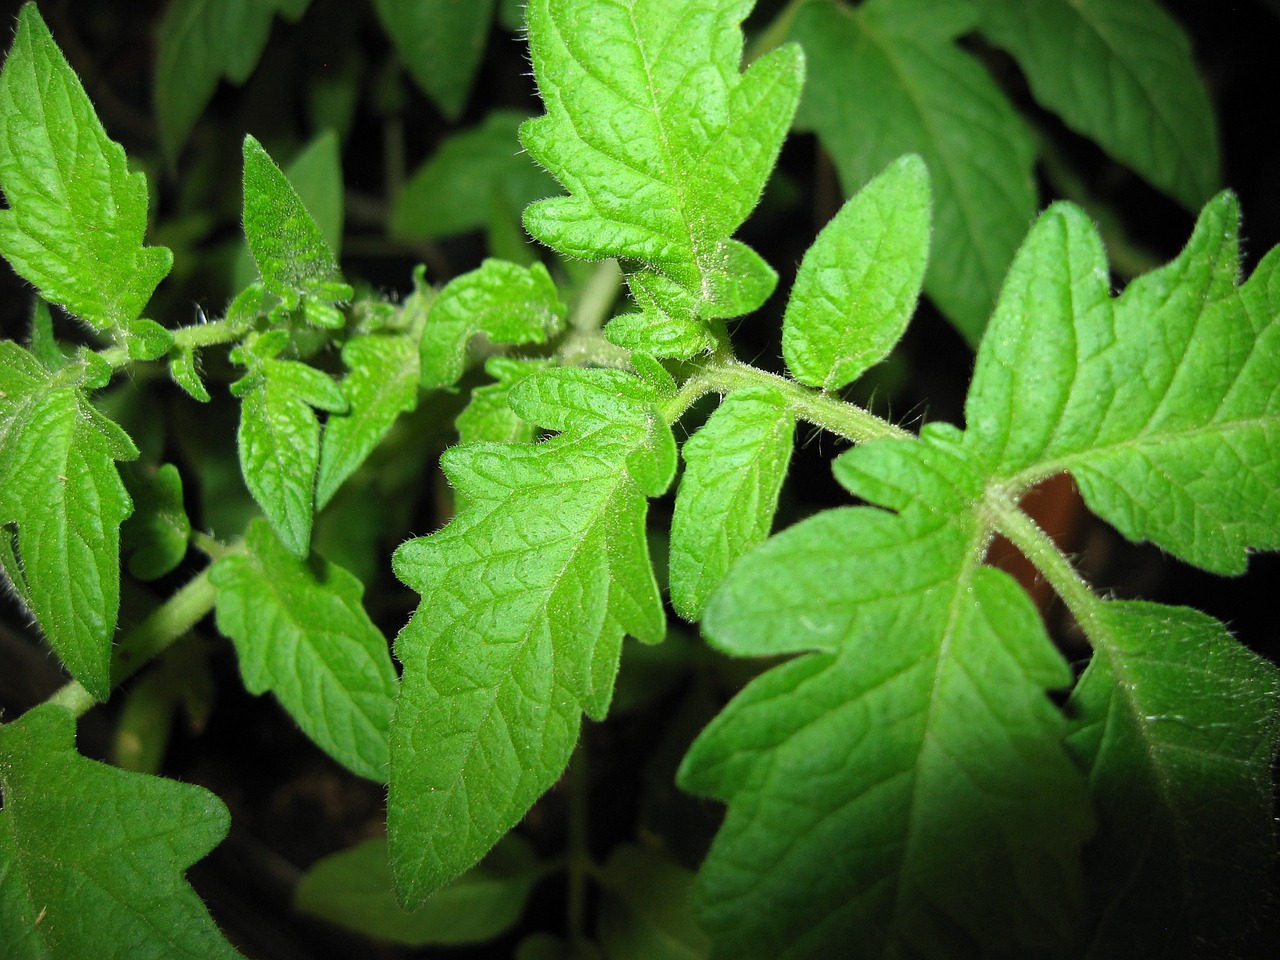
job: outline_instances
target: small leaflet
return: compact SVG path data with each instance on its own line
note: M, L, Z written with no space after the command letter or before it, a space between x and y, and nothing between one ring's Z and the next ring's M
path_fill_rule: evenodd
M82 362L81 379L50 373L29 353L11 341L0 341L0 530L5 530L4 566L7 576L22 580L17 592L27 600L44 634L68 670L99 700L105 700L110 692L109 663L119 604L120 526L133 506L113 461L136 459L138 451L124 431L93 408L82 389L91 369Z
M867 369L884 358L897 342L915 310L926 266L930 228L930 195L926 168L919 156L909 155L896 162L849 199L804 255L787 307L783 330L783 352L792 375L802 382L831 392L856 380Z
M27 3L19 13L17 33L0 75L0 184L9 208L0 212L0 252L20 275L38 288L45 299L62 307L97 330L118 329L139 317L159 282L170 272L173 254L165 247L144 247L148 202L146 179L141 172L130 173L123 148L107 136L79 80L54 41L34 3Z
M681 450L687 466L680 482L671 528L670 581L672 602L678 614L692 622L699 618L706 601L734 562L768 537L791 455L795 419L780 396L765 387L731 393Z
M322 509L346 480L366 459L388 432L400 414L412 410L417 404L419 375L418 346L408 336L375 334L353 338L344 345L341 356L349 371L340 384L348 405L346 413L329 417L325 424L316 484L316 509Z
M192 529L185 509L181 476L176 466L166 463L147 471L130 469L125 474L126 486L135 504L136 510L123 524L121 531L123 549L128 556L128 569L133 576L145 581L157 579L172 571L185 557Z
M555 285L545 267L538 262L527 268L510 262L489 258L478 268L450 281L431 304L420 342L421 384L424 389L450 388L460 379L466 367L468 343L482 332L491 342L504 344L543 343L560 329L567 315L567 308L560 300Z
M81 757L75 749L75 718L65 708L47 703L0 727L0 780L5 802L0 812L0 928L5 931L5 955L20 959L102 957L104 944L128 944L129 956L141 960L245 960L223 937L183 873L225 838L231 818L218 797L198 786L123 770Z
M496 442L529 442L535 439L538 433L537 427L524 420L512 410L508 402L511 389L527 377L549 366L550 360L524 359L495 356L486 361L485 370L496 382L472 389L467 406L454 422L459 435L459 442L464 444L483 441Z
M664 492L676 471L676 446L668 426L656 416L654 390L632 374L606 369L555 369L529 376L510 390L510 405L522 419L560 433L538 443L477 443L446 450L441 466L464 506L442 531L401 545L394 558L396 575L423 596L419 607L394 646L405 671L392 727L388 830L398 898L409 909L473 864L522 818L535 800L560 777L576 742L583 712L598 720L609 708L624 632L652 642L662 639L666 624L644 532L648 497Z
M232 386L232 392L242 400L238 440L239 459L246 485L278 536L295 558L307 557L314 514L314 491L320 456L320 425L312 408L333 413L344 413L349 403L337 383L319 370L297 361L274 359L287 342L285 331L272 331L251 344L234 349L230 359L248 367L246 375Z
M388 763L388 732L396 690L396 676L385 638L369 618L361 602L363 586L352 574L318 557L311 561L297 559L279 542L266 522L254 520L245 535L246 550L218 560L209 576L217 591L215 610L218 628L234 641L246 689L255 694L271 691L312 740L355 774L385 783Z

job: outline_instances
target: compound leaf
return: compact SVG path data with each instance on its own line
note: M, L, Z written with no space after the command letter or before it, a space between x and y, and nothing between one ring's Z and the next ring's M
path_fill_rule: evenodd
M361 606L362 583L339 566L317 558L310 562L294 557L279 541L265 522L256 519L245 534L246 551L218 560L209 577L217 590L216 613L218 628L235 642L246 689L255 694L271 690L311 739L351 771L379 782L385 782L388 764L388 732L396 690L396 677L384 637Z
M902 154L918 153L927 163L933 190L935 242L925 282L925 290L970 342L977 344L1005 272L1036 209L1033 141L1021 120L982 66L955 46L954 39L972 25L972 10L962 3L921 3L917 0L872 0L855 8L825 0L803 5L792 26L791 37L803 44L811 73L797 123L816 132L835 162L846 195L852 195Z
M172 0L159 28L154 86L154 97L162 147L169 160L174 161L222 77L239 86L250 77L266 46L273 16L278 13L292 23L302 17L311 0Z
M400 53L400 58L416 82L451 120L457 120L466 104L484 51L496 0L479 0L469 3L458 3L453 0L374 0L374 5L386 32Z
M772 290L772 270L740 244L730 247L729 239L756 205L790 124L803 82L803 56L793 45L772 51L741 73L742 39L740 24L750 10L752 0L724 0L695 4L672 0L535 0L527 9L531 53L546 115L525 122L520 137L529 153L566 187L570 195L537 202L525 211L525 226L535 238L570 256L597 259L614 256L638 261L680 286L703 318L734 316L760 305L760 289ZM734 290L748 258L751 293Z
M681 785L728 801L730 810L699 875L694 898L700 917L722 955L747 958L1052 955L1070 942L1082 894L1077 853L1091 826L1083 779L1061 747L1067 725L1044 691L1070 683L1070 670L1050 642L1028 597L1003 573L979 565L984 523L972 506L984 483L977 461L963 452L954 430L930 426L921 441L880 441L843 457L839 477L854 492L900 512L863 507L827 511L777 535L735 565L708 607L702 626L714 645L736 655L804 654L754 680L700 735L681 765Z
M489 258L478 268L450 281L431 305L420 342L422 386L427 389L449 387L456 383L465 370L467 347L473 337L483 332L493 342L510 344L534 342L541 343L558 331L568 313L546 268L538 262L527 268L507 261Z
M339 414L347 409L347 401L338 385L322 372L298 361L280 360L240 347L232 352L232 359L249 365L249 372L232 389L242 400L238 440L239 461L247 487L284 545L299 559L308 554L314 510L314 491L320 455L320 426L311 407ZM284 344L277 342L263 350L267 355Z
M1098 649L1069 702L1078 727L1071 740L1087 767L1101 829L1086 850L1095 928L1089 959L1178 954L1187 943L1227 945L1249 926L1266 873L1274 861L1271 767L1280 735L1280 671L1236 642L1217 621L1197 611L1136 602L1099 603L1091 636Z
M365 460L391 428L399 414L413 409L417 404L419 373L419 349L411 338L403 335L367 335L351 339L343 346L342 357L349 371L340 385L348 404L346 414L330 416L325 424L316 484L316 509L323 508L342 484Z
M1193 210L1206 201L1219 184L1218 137L1208 93L1195 68L1188 38L1175 21L1151 0L1060 0L1031 4L1010 3L1005 0L975 0L981 32L992 42L1008 51L1026 74L1037 101L1060 114L1071 127L1097 141L1109 153Z
M672 602L677 612L690 621L697 620L708 597L720 582L732 563L767 538L790 460L795 420L784 399L769 388L755 388L731 394L681 449L687 466L680 482L671 528L670 557L670 583Z
M1136 280L1114 302L1108 294L1105 256L1092 224L1078 208L1055 204L1037 222L1010 272L987 338L980 351L966 412L974 442L998 474L1025 481L1069 469L1090 507L1132 540L1148 539L1189 562L1223 574L1243 571L1247 550L1280 547L1280 277L1280 253L1273 251L1238 289L1238 205L1226 192L1206 206L1184 251L1173 262Z
M11 341L0 341L0 536L11 537L4 525L15 524L13 563L5 562L7 575L22 582L18 592L27 600L45 635L68 670L99 700L105 700L110 692L109 663L119 604L120 526L133 507L113 460L133 460L139 452L122 429L94 410L84 394L80 364L52 375L30 354Z
M128 944L128 955L143 960L243 960L218 930L182 872L210 851L227 833L230 815L217 797L201 787L124 771L81 757L75 750L75 719L63 707L43 704L0 729L0 777L5 803L0 812L0 919L20 918L20 927L4 926L6 957L13 937L20 957L92 960L103 956L104 945Z
M916 307L928 255L930 201L927 170L918 155L898 160L854 195L820 234L803 258L786 310L783 333L783 352L792 375L802 382L828 390L840 389L885 357L901 335Z
M167 247L144 247L148 201L145 175L129 172L123 147L108 138L80 82L62 54L33 3L27 3L19 14L17 35L0 74L0 182L10 209L0 211L0 250L20 275L40 289L42 296L99 330L119 328L138 317L173 263Z
M396 575L423 596L418 609L396 640L396 654L405 668L392 731L388 824L390 848L400 902L409 908L477 861L562 773L578 736L582 712L601 719L609 706L624 632L654 642L664 634L664 616L645 537L646 496L663 492L674 474L676 449L669 429L656 413L654 390L633 375L599 368L543 371L520 381L510 392L510 404L522 418L561 433L540 443L481 443L450 449L441 459L443 470L465 505L444 530L402 545L395 555Z

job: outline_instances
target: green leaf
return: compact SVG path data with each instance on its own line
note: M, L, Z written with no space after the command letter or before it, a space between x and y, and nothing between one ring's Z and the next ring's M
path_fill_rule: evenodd
M796 124L816 132L837 166L846 195L852 195L901 154L917 153L926 161L933 190L935 243L925 282L925 290L970 342L977 344L1006 269L1037 206L1032 170L1035 153L1029 132L985 70L953 41L972 25L972 11L964 3L922 3L917 0L872 0L854 9L828 0L814 0L798 12L790 36L804 46L811 76Z
M244 172L244 206L243 221L245 236L267 291L280 298L287 308L296 309L304 298L329 304L350 296L350 288L341 282L334 256L319 227L284 174L253 136L246 136L243 146ZM318 317L308 311L307 319L317 323ZM341 326L340 316L336 324L320 322L321 326Z
M440 889L413 913L402 910L396 902L386 838L374 838L320 860L303 876L295 891L297 909L375 938L411 946L466 944L488 941L512 928L523 914L530 892L544 870L530 847L513 834L503 838L477 866Z
M757 203L791 121L803 82L803 56L793 45L772 51L741 73L742 39L740 24L751 8L751 0L722 0L693 6L679 0L534 0L526 10L536 80L548 113L523 124L520 137L528 152L563 184L570 195L534 203L525 213L525 227L537 239L570 256L596 260L611 256L637 260L681 287L702 318L724 318L759 306L761 289L772 290L772 273L755 254L729 240ZM749 259L752 293L733 289Z
M396 640L396 654L405 669L393 727L388 829L400 903L410 907L478 860L561 775L576 741L583 711L602 719L609 705L624 632L654 642L664 633L664 614L645 539L646 496L663 493L675 472L676 447L668 426L656 416L653 391L632 375L608 369L564 369L541 372L511 389L511 406L525 420L562 433L537 444L480 444L451 448L442 458L442 469L466 505L443 530L400 546L395 556L396 575L423 596L419 608Z
M325 130L316 136L290 160L285 169L286 177L316 224L335 260L341 257L344 219L344 188L339 139L332 130Z
M181 476L174 464L163 464L148 471L131 470L126 473L127 488L136 506L134 513L123 523L121 530L124 549L130 554L128 563L131 574L141 580L153 580L171 572L185 557L191 533L191 525L185 509Z
M198 371L195 351L191 349L181 349L174 352L169 358L169 369L171 378L186 394L199 402L206 403L210 401L211 397Z
M1099 603L1092 636L1098 649L1067 706L1078 718L1072 741L1087 768L1101 828L1085 852L1096 931L1087 957L1181 956L1185 944L1194 943L1235 956L1230 943L1251 925L1274 858L1271 769L1280 735L1280 671L1233 640L1220 623L1197 611L1146 603Z
M99 330L121 327L141 314L158 283L169 273L173 256L167 248L142 246L147 224L147 186L143 173L129 173L124 149L108 138L77 76L61 53L33 3L27 3L19 13L17 34L0 76L0 184L10 209L0 211L0 250L17 273L37 287L45 298Z
M311 408L342 414L347 408L347 401L338 385L321 371L299 362L258 356L242 347L232 351L232 359L250 366L249 372L232 389L242 400L238 442L239 458L245 483L283 543L298 559L307 556L313 515L315 481L320 457L320 426Z
M78 377L86 369L78 364L52 375L30 354L11 341L0 341L0 526L16 524L14 564L5 559L6 573L23 581L19 591L29 603L43 632L66 667L96 699L105 700L110 692L109 663L119 604L120 525L133 508L113 461L134 459L139 453L123 430L94 410L86 398Z
M827 511L777 535L735 565L708 607L702 626L714 645L736 655L804 654L754 680L698 737L679 772L683 787L728 801L729 811L699 876L695 903L705 926L724 955L746 958L1026 956L1058 955L1070 942L1081 895L1078 854L1091 826L1083 780L1061 747L1067 724L1043 692L1070 683L1070 670L1049 641L1032 603L1006 574L978 565L985 521L973 505L983 486L979 465L963 452L954 429L928 426L922 441L883 441L857 448L842 459L838 476L854 493L900 512L864 507Z
M466 104L485 48L493 15L495 0L478 0L472 3L458 3L453 0L374 0L374 5L387 35L391 38L411 76L450 120L457 120Z
M561 327L568 313L546 268L538 262L527 268L505 261L489 258L480 267L450 281L431 305L420 342L421 384L426 389L449 387L456 383L465 370L468 344L474 336L484 332L493 343L543 343Z
M703 427L682 446L686 469L679 486L671 528L670 581L673 607L687 620L697 621L707 600L734 561L767 538L790 461L795 419L782 397L769 388L756 388L729 394Z
M549 361L534 359L521 359L496 356L486 361L485 370L496 382L471 390L469 403L455 421L460 443L487 442L532 442L538 434L536 426L524 420L511 409L508 401L511 390L521 381L548 366Z
M907 156L894 163L851 198L823 230L803 258L787 307L783 331L783 352L792 375L801 382L834 391L856 380L866 369L884 359L904 331L916 305L928 255L930 194L926 168L918 156Z
M340 385L349 404L346 414L330 416L325 425L316 485L316 508L323 509L342 484L364 461L390 430L399 414L413 409L417 404L419 373L418 345L408 336L367 335L351 339L343 346L342 355L349 372Z
M1005 0L974 0L983 36L1009 52L1025 72L1036 100L1058 113L1075 130L1097 141L1106 151L1193 210L1206 201L1219 185L1218 135L1209 96L1195 66L1188 37L1169 15L1150 0L1057 0L1033 4L1010 3Z
M689 898L694 878L692 873L649 849L623 844L612 852L601 873L600 882L605 893L598 922L600 940L610 960L696 960L709 957L711 944L690 911Z
M553 192L556 185L521 149L517 131L526 114L508 110L492 110L479 126L452 135L410 178L396 198L390 215L389 230L396 237L429 240L484 229L489 223L495 197L515 220L528 204Z
M310 0L172 0L159 27L154 83L154 96L162 148L173 163L222 77L239 87L250 77L266 46L273 16L278 13L291 22L299 20L309 5Z
M396 690L396 676L383 635L370 620L361 603L363 585L344 569L317 558L310 562L297 559L280 543L265 522L256 519L245 534L246 551L218 559L209 576L217 591L216 608L217 627L235 643L246 688L257 695L270 689L311 739L352 772L384 783L388 764L388 733Z
M1108 296L1106 260L1092 223L1078 208L1055 204L1036 223L1011 270L980 354L965 414L982 456L1016 487L1064 469L1072 473L1090 507L1132 540L1147 539L1183 559L1218 573L1243 572L1247 550L1280 547L1280 394L1275 390L1280 352L1280 255L1273 251L1238 289L1238 209L1234 197L1224 193L1206 206L1184 251L1173 262L1134 281L1115 302Z
M201 787L128 772L83 758L75 751L75 721L69 710L44 704L0 728L0 779L5 802L0 814L0 919L21 918L16 934L21 956L84 960L103 957L104 948L127 943L128 955L139 960L234 960L241 957L221 935L182 872L210 851L227 833L230 815L217 797ZM5 922L6 957L13 927Z
M29 351L49 372L55 372L66 366L68 359L58 342L54 331L51 312L46 301L38 297L33 302Z

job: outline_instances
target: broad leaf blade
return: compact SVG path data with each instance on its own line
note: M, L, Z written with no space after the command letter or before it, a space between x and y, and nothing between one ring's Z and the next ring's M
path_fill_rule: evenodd
M762 57L741 74L742 35L739 25L751 8L750 0L724 0L692 5L676 0L536 0L527 9L531 51L546 115L524 123L520 138L531 155L566 187L570 195L537 202L525 212L525 226L533 236L565 254L594 260L612 256L637 260L674 281L698 302L701 317L725 317L723 286L733 278L724 245L757 203L793 116L803 79L803 58L791 45Z
M783 350L789 370L799 381L833 391L854 381L867 369L884 358L900 337L915 309L928 255L930 199L927 172L919 156L907 156L893 164L850 199L804 255L787 307L783 332Z
M730 394L702 427L681 448L687 466L679 487L671 528L670 579L672 602L677 612L690 621L698 619L706 602L733 562L767 538L790 460L795 419L782 397L765 387Z
M311 0L174 0L169 5L159 29L154 94L162 147L170 161L174 161L222 77L239 86L249 78L266 46L273 16L278 13L292 22L301 18Z
M48 374L32 356L9 340L0 344L0 526L16 524L16 567L7 573L22 578L21 594L28 600L40 626L64 665L97 699L106 700L110 690L109 663L119 604L120 527L133 508L113 461L134 459L138 452L125 432L92 409L75 378Z
M1116 302L1106 289L1106 263L1095 231L1083 213L1065 204L1052 207L1034 228L1013 268L980 354L966 410L973 439L998 472L1029 478L1070 469L1091 508L1133 540L1147 539L1190 562L1223 574L1243 571L1247 549L1280 547L1280 359L1279 254L1268 256L1245 285L1236 289L1238 210L1234 198L1225 193L1207 205L1186 248L1173 262L1134 281Z
M0 729L0 779L5 801L0 813L0 897L6 898L0 917L12 916L14 893L24 896L17 910L34 925L34 937L27 931L28 956L92 960L102 957L104 944L127 944L129 956L145 960L243 960L218 931L204 906L183 877L183 871L206 854L226 835L230 818L219 798L200 787L119 770L81 757L75 750L75 720L64 708L44 704Z
M855 9L823 0L805 5L796 16L791 34L805 49L811 73L797 123L816 132L836 164L846 195L852 195L900 155L917 152L928 165L933 192L935 240L925 290L971 343L977 344L1007 267L1037 206L1032 171L1034 152L1029 132L985 70L953 42L972 23L970 9L962 3L922 4L914 0L873 0Z
M489 258L478 268L449 282L431 305L420 342L422 386L427 389L450 387L460 379L466 367L467 347L472 338L483 333L496 343L542 343L559 330L568 313L546 268L538 262L527 268L506 261Z
M394 706L396 678L384 638L360 603L363 587L357 579L342 568L319 559L310 563L298 559L283 547L267 525L259 520L251 524L246 534L246 553L227 556L216 563L209 578L217 589L216 614L219 629L234 640L247 690L255 694L271 690L303 729L319 746L353 772L384 783L388 765L388 730Z
M519 921L533 887L544 869L526 843L512 833L499 842L478 865L436 892L417 910L407 913L396 902L386 838L374 838L320 860L303 876L296 889L295 902L300 910L376 938L411 946L481 943L503 934Z
M1079 728L1071 740L1088 768L1101 829L1086 851L1096 929L1087 956L1093 960L1151 955L1180 955L1186 943L1211 944L1230 953L1230 944L1248 927L1275 853L1270 772L1280 734L1280 671L1233 640L1220 624L1198 611L1141 603L1101 603L1096 623L1098 650L1069 702Z
M418 346L406 335L367 335L348 340L341 353L349 372L340 385L349 404L346 414L330 416L325 425L316 485L316 509L322 509L345 481L365 460L391 428L399 414L413 409L417 404L419 373Z
M124 149L107 137L77 76L61 53L33 3L27 3L19 15L17 35L0 74L0 184L10 209L0 211L0 250L19 274L36 286L46 300L58 304L96 329L119 328L138 317L173 263L168 248L142 246L147 224L147 186L143 173L129 173Z
M392 40L412 77L450 119L457 120L465 106L488 38L495 0L479 0L469 3L458 3L453 0L374 0L374 5L387 34Z
M523 418L562 433L538 444L476 444L447 451L441 465L466 505L442 531L401 546L394 559L397 575L422 595L422 604L396 640L396 654L405 668L392 731L392 767L387 819L399 900L410 907L479 859L562 773L577 737L582 712L601 718L608 708L624 631L650 641L662 638L664 618L645 538L646 495L662 493L675 471L675 447L668 428L655 417L653 392L634 376L607 370L557 370L526 378L511 391L511 404Z
M1091 828L1082 779L1060 747L1066 724L1043 692L1070 682L1068 666L1052 647L1029 600L1007 576L976 564L982 521L969 506L981 488L982 474L948 432L931 430L926 442L885 441L858 449L839 474L857 492L901 510L899 515L868 507L828 511L785 531L737 563L709 606L703 625L714 644L740 656L814 650L754 680L698 737L680 771L683 786L728 800L728 815L700 873L696 895L702 921L725 956L770 958L994 955L1050 955L1070 944L1079 899L1078 848Z
M981 32L991 41L1011 53L1026 74L1036 99L1062 116L1069 126L1097 141L1105 150L1192 210L1205 202L1219 185L1218 137L1208 93L1196 70L1187 37L1172 18L1151 0L1055 0L1031 4L994 0L975 0Z

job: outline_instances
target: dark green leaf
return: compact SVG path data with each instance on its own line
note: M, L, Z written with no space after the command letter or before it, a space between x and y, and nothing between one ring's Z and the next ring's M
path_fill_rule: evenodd
M601 942L610 960L697 960L710 956L711 943L694 919L689 900L694 878L693 874L652 850L624 844L613 851L599 878L606 895L601 906L598 928Z
M131 574L141 580L157 579L173 570L185 556L191 533L191 525L185 510L181 477L174 464L163 464L151 471L131 470L126 473L127 487L136 507L135 511L124 523L121 529L124 550L130 554L128 563Z
M465 106L485 47L493 14L494 0L476 0L470 3L459 3L454 0L374 0L374 5L388 35L395 44L403 62L415 80L449 118L456 121Z

